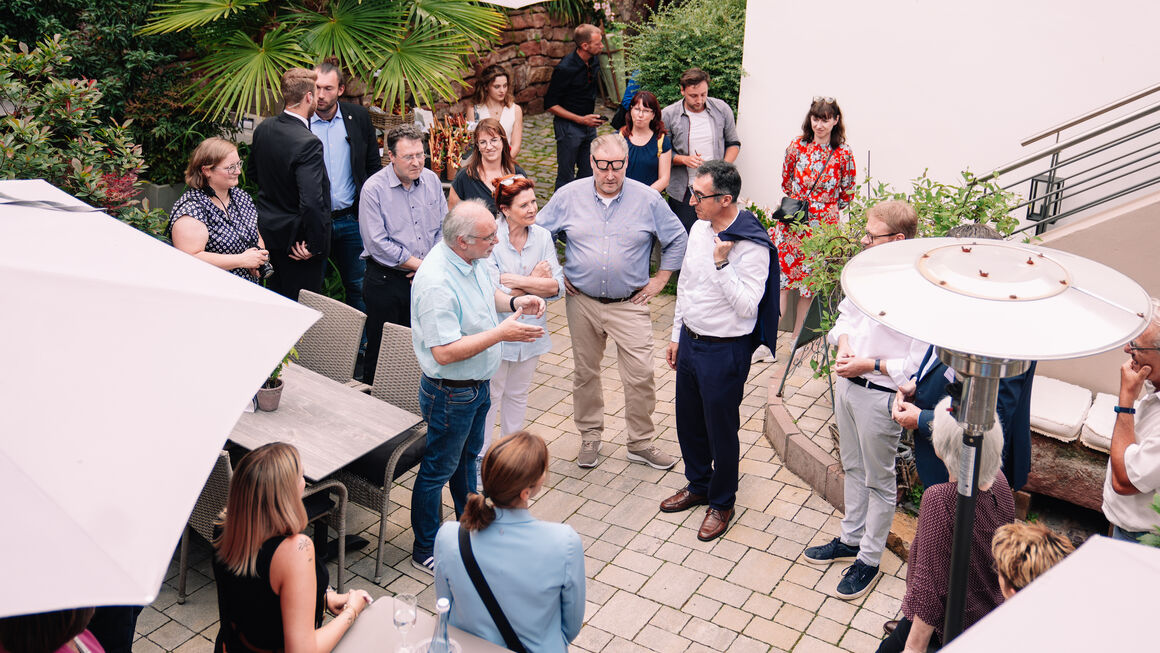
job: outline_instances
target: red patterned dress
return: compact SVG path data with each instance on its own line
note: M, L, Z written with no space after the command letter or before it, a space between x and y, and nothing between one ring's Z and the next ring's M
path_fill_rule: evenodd
M787 148L782 174L782 187L785 194L793 199L807 199L809 203L809 225L814 226L821 220L834 225L839 219L839 210L845 208L852 199L856 183L855 158L847 143L832 151L828 144L804 143L798 136ZM775 238L778 247L783 289L797 288L803 296L811 296L805 287L802 259L798 238L783 225L777 224Z

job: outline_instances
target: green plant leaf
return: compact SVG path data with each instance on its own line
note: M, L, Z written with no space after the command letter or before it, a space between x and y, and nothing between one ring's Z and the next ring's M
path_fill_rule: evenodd
M406 33L406 7L400 3L375 3L356 0L341 0L330 5L330 13L303 12L294 16L288 21L305 33L305 42L309 51L320 59L332 55L338 58L341 64L351 70L370 70L380 58L376 54L395 48Z
M435 25L453 30L470 41L485 42L495 40L507 23L506 16L491 5L483 6L475 2L466 2L462 0L410 0L410 23L417 27Z
M280 26L265 34L260 43L256 43L244 32L236 31L226 38L221 47L208 55L197 68L206 81L193 89L192 97L209 115L215 117L224 116L231 112L257 112L263 107L268 107L280 101L279 88L282 74L290 68L311 66L310 56L298 46L303 35Z
M183 0L179 2L157 5L149 22L139 30L138 34L157 34L182 31L201 26L242 12L250 8L264 4L268 0Z
M453 99L453 83L463 83L461 75L461 57L468 53L468 49L462 40L440 28L426 26L417 29L400 42L395 50L385 52L372 83L375 97L383 101L385 107L392 108L407 98L407 90L414 94L416 102L430 106L436 98Z

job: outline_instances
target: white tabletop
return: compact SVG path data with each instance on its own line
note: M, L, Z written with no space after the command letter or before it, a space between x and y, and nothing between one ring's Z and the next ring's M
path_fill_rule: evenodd
M259 411L243 413L229 436L230 440L248 449L278 441L289 443L297 448L302 461L304 474L308 479L317 481L350 463L420 422L420 417L295 364L285 366L282 376L284 383L280 404L277 410L271 412Z
M333 653L364 653L368 651L379 651L385 653L394 653L402 639L393 626L394 597L383 597L378 599L362 613L333 650ZM501 653L507 649L451 626L448 631L451 638L460 644L461 653ZM416 623L407 636L407 645L413 649L417 643L432 637L437 619L419 609Z

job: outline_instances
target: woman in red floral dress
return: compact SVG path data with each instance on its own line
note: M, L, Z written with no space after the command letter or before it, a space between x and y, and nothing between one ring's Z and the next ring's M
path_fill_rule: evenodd
M786 195L794 199L807 200L809 204L808 226L804 234L795 234L780 223L773 234L777 242L782 275L781 308L784 315L789 289L798 289L800 296L796 312L795 337L800 330L812 296L806 286L806 272L803 268L799 236L808 236L812 231L811 227L824 222L835 225L839 219L839 211L847 206L852 198L856 183L855 160L851 149L845 142L845 131L840 109L833 97L814 97L802 127L802 135L794 139L787 148L782 174L782 187Z

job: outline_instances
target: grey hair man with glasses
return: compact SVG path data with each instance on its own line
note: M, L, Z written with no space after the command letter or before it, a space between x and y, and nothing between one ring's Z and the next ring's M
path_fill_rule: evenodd
M607 338L616 344L620 378L623 386L627 460L669 470L677 460L653 444L655 433L652 415L656 399L655 392L652 321L648 303L665 285L674 271L680 268L687 241L686 230L658 192L646 185L626 177L628 145L620 134L606 134L593 140L590 156L594 177L578 179L558 189L536 220L555 237L565 234L565 264L566 308L574 359L574 421L582 438L576 464L586 468L597 466L604 428L604 406L600 371ZM654 276L649 276L649 259L654 238L661 246L660 266Z
M393 127L385 137L391 163L370 177L362 188L359 204L359 228L364 247L361 257L367 262L363 285L363 297L366 307L366 347L363 381L373 385L384 323L388 322L410 327L411 281L423 260L441 237L442 221L448 209L438 176L425 166L424 134L413 123Z

